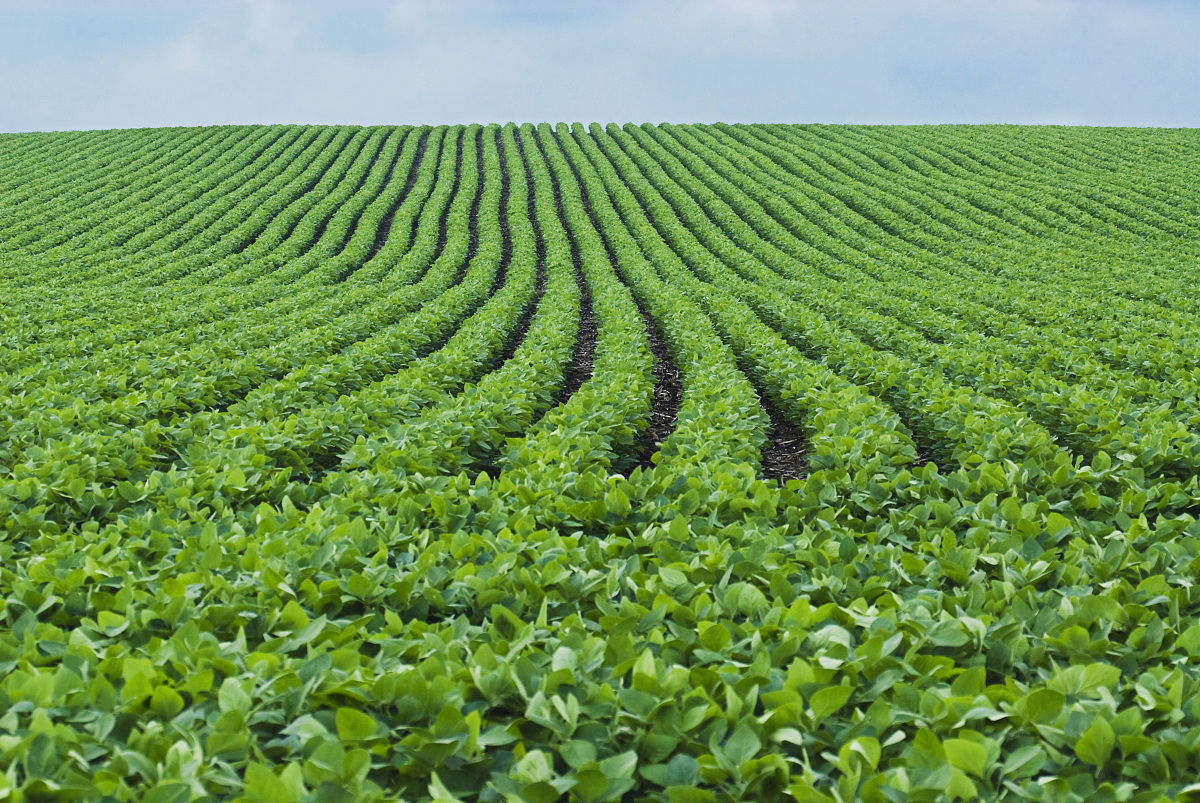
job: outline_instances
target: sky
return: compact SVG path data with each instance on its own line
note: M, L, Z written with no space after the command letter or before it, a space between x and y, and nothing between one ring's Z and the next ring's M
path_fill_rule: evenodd
M663 121L928 123L951 122L1179 126L1200 126L1200 0L608 0L360 0L158 0L0 0L0 132L230 123L298 122L350 124L536 121Z

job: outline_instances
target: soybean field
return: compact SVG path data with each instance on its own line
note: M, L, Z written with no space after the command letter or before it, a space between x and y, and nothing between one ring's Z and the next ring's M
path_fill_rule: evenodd
M438 126L229 126L0 135L0 798L18 801L736 800L871 801L994 799L1058 801L1200 799L1200 148L1200 130L998 126L650 125L442 125Z

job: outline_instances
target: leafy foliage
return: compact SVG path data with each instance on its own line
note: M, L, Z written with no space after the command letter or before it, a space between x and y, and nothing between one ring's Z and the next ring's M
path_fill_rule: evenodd
M703 800L1188 799L1200 792L1200 595L1200 412L1196 132L1064 128L510 125L422 127L227 127L0 136L0 795L19 800ZM804 462L784 484L762 477L772 416L804 433ZM667 360L682 390L667 435L648 439Z

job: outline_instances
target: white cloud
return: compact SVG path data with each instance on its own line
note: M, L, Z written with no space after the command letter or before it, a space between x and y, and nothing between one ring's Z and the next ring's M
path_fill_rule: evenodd
M1200 124L1200 100L1192 90L1200 80L1200 6L1163 0L676 0L560 5L545 0L449 2L406 0L339 6L312 1L228 0L190 7L166 34L140 47L114 47L85 64L66 47L42 46L39 63L2 55L8 34L0 33L0 66L11 79L0 85L0 128L23 129L246 121L377 122L535 119L918 121L956 120L1063 121Z

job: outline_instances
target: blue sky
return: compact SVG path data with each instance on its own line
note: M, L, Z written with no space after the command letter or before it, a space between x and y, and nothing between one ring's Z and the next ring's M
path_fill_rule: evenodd
M304 1L224 0L116 2L112 0L0 0L0 131L262 122L683 121L989 122L1200 126L1200 0L645 0L638 2L435 0Z

